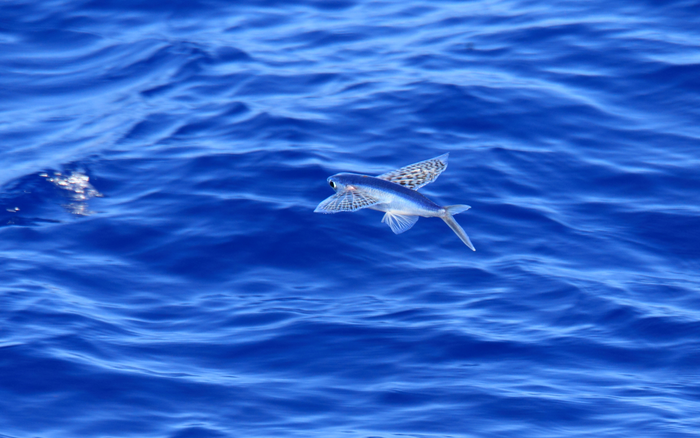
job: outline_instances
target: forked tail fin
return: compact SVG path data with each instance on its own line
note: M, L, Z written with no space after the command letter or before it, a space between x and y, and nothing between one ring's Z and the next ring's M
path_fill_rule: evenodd
M454 220L453 215L463 212L467 210L472 207L465 205L454 205L450 206L446 206L446 215L443 217L441 217L444 221L458 236L469 248L475 251L475 249L468 236L458 223Z

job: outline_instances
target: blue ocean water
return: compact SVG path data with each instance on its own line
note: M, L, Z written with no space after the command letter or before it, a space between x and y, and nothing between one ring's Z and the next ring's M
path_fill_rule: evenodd
M687 437L700 435L700 3L691 1L551 2L508 0L387 2L358 0L117 2L96 0L8 1L0 6L0 437ZM472 253L440 219L421 219L409 232L394 236L375 210L333 215L313 214L315 205L333 193L325 178L340 171L377 174L450 152L449 169L421 192L440 204L469 204L473 208L457 217L478 250Z

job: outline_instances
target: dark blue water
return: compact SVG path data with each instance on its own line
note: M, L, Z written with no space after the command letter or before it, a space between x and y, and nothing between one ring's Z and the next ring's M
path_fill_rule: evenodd
M330 1L9 1L0 5L0 437L688 437L700 434L700 9L694 1L414 1L410 2ZM439 204L469 204L473 208L457 217L478 250L472 253L440 219L422 219L406 234L394 235L374 210L321 216L312 210L332 192L325 178L341 171L375 175L450 152L448 171L420 191Z

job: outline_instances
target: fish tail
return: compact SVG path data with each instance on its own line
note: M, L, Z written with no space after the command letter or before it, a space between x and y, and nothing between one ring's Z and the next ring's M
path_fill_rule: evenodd
M469 205L465 205L457 204L459 205L454 205L446 206L444 207L449 214L453 216L463 212L471 208Z
M469 209L471 207L467 205L453 205L444 207L445 209L445 215L441 217L443 220L468 247L474 251L475 249L468 236L461 226L457 223L453 217L453 215L463 212Z

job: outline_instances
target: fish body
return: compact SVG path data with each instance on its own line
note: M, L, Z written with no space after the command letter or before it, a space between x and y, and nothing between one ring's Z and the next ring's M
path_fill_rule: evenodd
M350 187L361 190L378 200L378 203L368 207L370 209L398 214L427 217L438 217L445 209L418 192L392 182L375 177L364 175L348 173L339 173L328 178L329 184L332 180L338 185L342 184L346 188Z
M417 189L433 181L446 169L448 153L439 157L413 164L376 177L351 173L339 173L326 179L336 193L319 204L315 211L319 213L336 213L344 211L354 211L366 208L385 212L382 222L387 224L395 234L400 234L410 229L417 221L419 217L438 217L444 220L450 227L470 249L475 250L469 238L459 224L454 220L453 216L470 208L466 205L440 206L417 191Z

